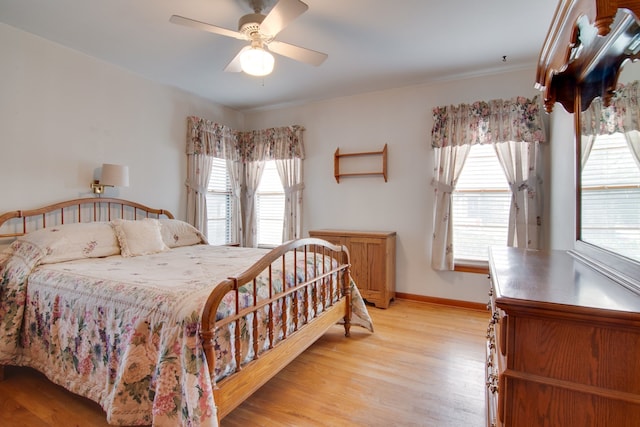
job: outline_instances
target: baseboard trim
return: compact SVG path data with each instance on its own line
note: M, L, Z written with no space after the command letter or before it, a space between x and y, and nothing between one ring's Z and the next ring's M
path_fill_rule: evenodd
M487 305L485 304L466 301L449 299L427 296L403 293L396 292L395 294L396 298L442 305L450 306L475 310L482 311L487 311Z

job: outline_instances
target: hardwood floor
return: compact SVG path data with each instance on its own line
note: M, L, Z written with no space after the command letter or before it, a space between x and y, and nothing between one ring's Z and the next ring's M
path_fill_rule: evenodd
M244 426L411 426L472 427L485 425L484 378L485 359L484 344L489 313L405 300L396 300L388 310L369 308L376 329L374 334L355 326L350 338L344 338L342 327L335 327L222 421L222 427ZM73 395L47 381L43 376L27 368L6 368L6 380L0 383L0 426L107 426L104 415L96 404Z

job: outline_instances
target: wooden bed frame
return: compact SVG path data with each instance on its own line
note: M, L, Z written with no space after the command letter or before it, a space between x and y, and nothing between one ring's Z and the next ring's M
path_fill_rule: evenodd
M223 418L312 344L331 327L340 321L344 321L345 337L350 335L351 310L349 253L345 246L335 246L321 239L307 238L287 242L271 251L246 271L235 277L230 277L219 284L208 297L201 321L201 336L214 391L214 401L217 408L218 421ZM236 351L236 372L215 383L215 361L214 336L216 329L236 321L235 344L237 350L241 346L239 322L249 314L269 307L269 336L273 339L274 327L274 311L270 308L289 297L293 302L294 319L298 318L298 294L308 295L313 289L314 307L320 298L325 308L320 314L314 314L310 309L307 298L304 299L305 325L299 325L296 319L293 333L284 333L282 339L265 352L257 353L257 336L253 337L255 358L241 366L240 360L242 351ZM58 203L36 209L13 211L0 215L0 233L10 225L8 232L0 234L0 243L15 238L33 230L67 223L109 221L113 219L175 218L170 212L162 209L155 209L130 201L111 198L82 198ZM285 256L293 256L293 260L311 257L329 255L338 260L338 266L328 271L317 272L314 278L305 277L302 282L260 301L254 300L252 306L239 310L237 306L235 315L216 321L218 306L227 292L235 292L237 302L239 287L250 282L256 287L256 277L265 271L271 271L271 264L281 259L283 271L285 266ZM334 303L327 297L336 290L341 294L340 299ZM282 323L287 324L286 310L282 310L283 314ZM0 365L0 380L3 380L4 366ZM335 288L340 285L334 278L340 276L342 285L340 289ZM257 316L253 316L254 325L258 321ZM252 329L257 335L257 326Z

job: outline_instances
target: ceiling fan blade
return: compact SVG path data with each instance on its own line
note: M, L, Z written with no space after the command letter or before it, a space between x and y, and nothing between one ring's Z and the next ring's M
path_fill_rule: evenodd
M247 40L247 37L242 33L224 28L216 26L199 21L184 17L176 15L172 15L169 20L172 23L181 25L217 34L242 40Z
M292 21L302 14L308 9L308 5L299 0L279 0L268 14L260 25L260 33L273 37L275 36Z
M252 48L249 46L245 46L245 47L241 49L238 53L225 68L224 71L227 72L240 72L242 71L240 59L241 54L246 50Z
M328 56L327 54L278 41L271 41L268 45L268 49L278 54L298 61L317 66L322 64Z

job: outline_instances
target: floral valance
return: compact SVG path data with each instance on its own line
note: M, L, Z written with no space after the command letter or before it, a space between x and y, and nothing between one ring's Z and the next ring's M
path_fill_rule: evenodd
M612 98L608 107L604 107L601 97L594 99L588 109L582 113L582 135L604 135L618 132L623 133L628 132L633 130L640 131L640 109L639 105L640 91L640 82L634 81L626 85L620 84Z
M237 147L237 137L235 132L227 126L212 122L208 120L193 116L187 118L187 142L186 151L187 155L199 154L222 158L235 158L238 156Z
M188 117L187 144L186 150L188 155L201 154L237 161L246 162L261 160L304 158L304 152L302 138L303 127L297 125L244 132L231 129L226 126L193 116Z
M532 99L518 97L507 100L498 99L489 101L478 101L471 104L463 104L437 107L433 109L434 124L432 131L432 147L441 147L472 144L497 143L510 141L521 142L545 142L545 134L543 125L541 104L538 95Z
M273 128L243 132L238 132L239 148L243 161L269 160L281 159L304 158L304 151L302 141L302 131L304 130L301 126L296 125L292 126Z

